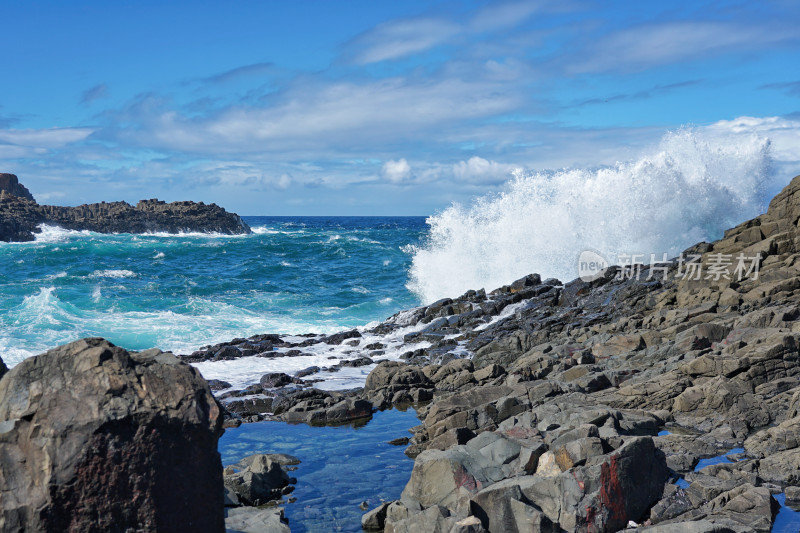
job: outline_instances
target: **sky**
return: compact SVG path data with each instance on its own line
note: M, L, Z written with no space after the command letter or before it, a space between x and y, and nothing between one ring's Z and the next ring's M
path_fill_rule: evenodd
M515 169L534 171L595 167L635 158L672 130L688 127L770 137L780 173L800 172L800 5L795 0L631 2L577 0L547 1L377 1L99 2L0 1L3 39L0 56L0 172L14 172L41 203L72 205L90 202L151 198L213 202L244 215L430 215L452 204L503 190Z

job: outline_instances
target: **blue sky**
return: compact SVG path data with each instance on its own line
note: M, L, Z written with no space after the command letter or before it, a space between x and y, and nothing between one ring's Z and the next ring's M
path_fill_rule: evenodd
M502 189L514 169L540 170L605 165L636 157L670 130L686 125L769 137L776 147L778 169L800 170L800 8L795 1L728 2L486 1L300 2L2 2L0 14L4 29L0 61L0 171L16 173L40 201L70 205L88 202L150 198L214 201L241 214L368 215L422 215Z

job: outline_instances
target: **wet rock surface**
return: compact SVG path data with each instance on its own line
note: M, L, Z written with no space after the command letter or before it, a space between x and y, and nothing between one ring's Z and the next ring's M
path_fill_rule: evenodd
M591 282L576 280L565 284L533 274L488 293L481 289L396 314L374 328L332 337L310 336L290 343L270 335L272 357L303 353L302 348L333 341L347 345L350 359L370 358L374 365L363 388L341 392L309 391L310 383L290 383L263 392L274 402L254 419L274 418L315 423L337 422L331 411L368 417L371 410L415 403L422 423L414 429L406 452L417 461L402 497L365 514L364 527L387 531L617 531L631 526L644 531L769 531L779 506L774 497L800 483L800 265L800 176L771 201L768 212L727 231L721 241L697 244L664 266L611 267ZM740 446L745 451L729 456L730 464L709 466L693 473L699 462ZM190 355L195 358L219 357L221 344ZM688 258L700 265L701 276L685 276ZM722 259L731 258L728 271L715 275ZM239 352L256 338L231 343ZM375 352L401 354L382 362ZM749 270L736 271L738 258Z
M0 173L0 241L13 242L32 241L41 224L48 224L74 230L86 230L104 233L137 233L160 232L174 233L187 232L213 232L229 234L250 233L250 228L239 216L216 205L183 201L168 203L154 199L140 201L134 206L124 202L86 204L75 207L41 205L36 202L24 186L18 183L14 175Z

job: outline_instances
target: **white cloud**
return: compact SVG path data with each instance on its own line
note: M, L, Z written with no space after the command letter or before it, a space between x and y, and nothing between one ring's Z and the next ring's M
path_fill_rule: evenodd
M398 59L409 55L427 50L448 40L462 30L456 23L440 19L429 19L405 19L382 24L358 38L351 44L353 48L364 48L355 55L354 62L363 65L388 60Z
M283 99L270 107L235 107L217 115L203 118L191 118L172 110L158 110L148 106L139 110L138 127L118 131L117 135L125 142L136 142L151 148L204 153L263 153L267 151L281 158L296 157L298 151L319 155L321 150L334 150L342 154L367 147L380 148L390 142L404 141L421 134L430 134L452 123L459 123L512 110L518 106L522 98L502 82L448 78L433 80L418 80L398 77L364 84L344 83L300 88L288 91Z
M477 183L501 183L506 181L510 178L513 171L519 169L519 166L487 160L478 156L474 156L466 161L461 161L453 165L452 170L454 177L458 181Z
M542 7L544 3L539 1L524 1L520 2L512 2L498 5L494 4L480 10L473 18L470 23L470 27L473 31L480 32L498 29L519 24L522 22Z
M690 60L734 49L759 49L777 42L796 38L794 33L772 25L742 24L723 22L693 21L675 21L641 26L620 31L605 38L590 41L588 57L572 66L570 71L583 73L590 72L637 70L684 60Z
M394 161L391 160L384 163L382 169L382 175L392 183L401 183L407 180L411 175L411 167L405 158Z
M438 18L407 18L384 23L354 39L348 46L353 63L363 65L402 58L426 51L439 45L476 35L496 31L518 25L547 4L542 1L522 1L493 4L478 11L465 26L455 21Z
M0 142L3 142L14 145L38 148L59 148L71 143L82 141L95 131L89 128L49 128L47 129L14 129L0 130Z
M273 182L273 186L277 189L281 190L285 190L289 188L293 181L291 177L287 174L283 174Z

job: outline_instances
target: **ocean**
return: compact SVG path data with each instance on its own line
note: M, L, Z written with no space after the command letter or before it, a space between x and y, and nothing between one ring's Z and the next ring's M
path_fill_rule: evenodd
M411 258L408 248L419 244L427 231L424 217L243 217L254 230L250 235L187 234L109 235L47 227L32 243L0 243L0 355L9 366L50 348L85 336L100 336L132 351L154 347L187 354L205 345L260 333L298 334L309 333L330 333L384 319L399 310L419 304L419 298L405 286Z

